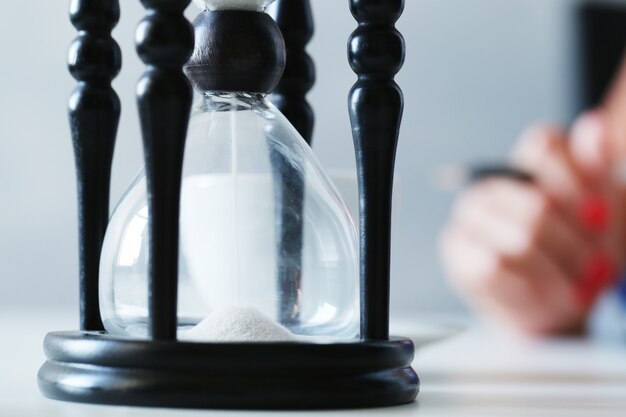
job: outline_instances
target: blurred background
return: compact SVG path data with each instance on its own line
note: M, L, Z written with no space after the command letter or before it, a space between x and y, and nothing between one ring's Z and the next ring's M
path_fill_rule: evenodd
M392 314L421 313L458 313L464 310L445 284L436 256L436 239L454 196L435 187L428 173L440 164L501 159L522 129L531 122L545 119L567 124L590 98L589 85L580 82L585 72L581 57L584 52L579 0L408 0L403 18L397 25L407 40L407 62L397 80L405 92L406 108L398 152L393 245ZM68 1L33 0L4 6L0 18L0 183L0 313L16 307L77 308L77 247L76 192L73 157L65 105L75 83L66 70L66 51L76 32L68 21ZM354 156L347 112L347 94L355 78L346 61L346 40L355 26L345 1L315 0L313 4L317 30L309 49L317 64L318 81L309 98L318 115L313 146L324 166L333 170L354 171ZM124 106L114 160L111 204L115 203L142 166L141 141L134 96L135 84L144 69L134 50L134 28L145 13L139 1L122 1L122 18L113 35L124 50L124 67L114 84ZM190 19L199 12L192 4L187 12Z

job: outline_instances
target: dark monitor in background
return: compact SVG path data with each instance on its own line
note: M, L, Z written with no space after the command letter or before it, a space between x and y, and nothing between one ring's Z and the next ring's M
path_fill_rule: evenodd
M604 2L596 0L591 0L582 4L579 10L578 18L581 47L581 78L582 84L580 110L593 107L600 104L623 59L626 48L626 2L619 4L612 2Z

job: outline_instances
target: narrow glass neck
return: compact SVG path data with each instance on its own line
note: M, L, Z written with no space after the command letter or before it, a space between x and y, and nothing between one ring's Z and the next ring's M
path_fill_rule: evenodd
M274 0L193 0L201 9L212 11L223 10L238 10L257 11L264 12L268 5L274 2Z
M207 111L242 111L267 107L266 96L265 94L256 93L234 92L204 92L204 101Z

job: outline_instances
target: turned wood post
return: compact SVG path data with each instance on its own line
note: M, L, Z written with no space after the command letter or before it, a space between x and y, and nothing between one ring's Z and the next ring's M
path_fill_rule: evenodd
M271 99L273 103L287 118L309 145L312 141L314 122L314 111L305 98L315 81L315 67L313 61L305 50L314 33L313 17L309 0L278 0L274 17L284 37L286 48L286 67L278 86L274 89ZM277 270L279 286L278 290L281 298L279 320L284 326L299 322L299 314L302 273L303 225L303 216L305 192L304 178L279 152L272 152L271 156L273 173L275 180L275 193L277 224L276 232L279 237L277 248L278 255Z
M314 24L311 7L309 0L278 0L274 17L283 35L285 41L287 58L285 70L278 86L274 89L271 99L273 103L286 117L307 142L311 145L314 125L314 111L306 99L306 95L314 85L316 76L314 62L305 49L314 35Z
M68 63L70 73L79 82L69 101L69 116L75 157L78 191L79 237L79 297L81 330L97 331L103 329L99 307L99 267L102 244L108 222L111 166L121 107L119 99L110 85L121 69L121 50L110 33L119 21L120 12L118 0L72 0L70 4L70 17L79 34L70 47Z
M148 68L138 84L137 96L143 139L148 196L149 224L149 330L152 338L158 340L175 340L177 327L178 254L179 242L179 221L181 182L184 149L192 101L192 88L182 69L192 53L194 42L193 29L183 14L190 0L141 0L149 13L138 25L136 37L138 54Z
M350 0L351 13L358 22L358 27L351 35L348 46L349 63L359 78L349 95L349 111L352 127L356 155L360 202L360 263L361 285L361 338L373 340L387 340L389 336L390 243L391 237L391 211L394 165L397 144L403 109L403 93L393 79L404 63L405 49L404 39L394 26L404 10L404 0Z

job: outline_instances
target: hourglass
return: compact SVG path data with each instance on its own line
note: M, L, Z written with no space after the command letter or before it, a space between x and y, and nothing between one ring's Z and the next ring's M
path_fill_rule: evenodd
M317 408L383 406L413 402L420 382L410 366L414 350L412 341L388 335L391 182L402 107L402 92L392 79L404 62L404 42L393 25L402 13L404 1L351 0L351 10L360 25L349 41L349 60L359 79L350 94L350 112L357 158L360 199L360 238L346 205L310 149L314 115L305 97L314 80L314 66L305 49L314 29L309 0L278 0L275 21L264 10L274 0L196 0L202 11L191 27L182 14L190 0L142 1L150 12L137 29L137 50L148 69L137 87L146 165L108 218L108 192L112 152L121 106L110 84L120 68L120 51L110 34L119 16L119 4L111 0L72 0L70 17L81 33L70 49L70 71L80 83L69 104L78 171L81 244L81 331L48 333L44 343L48 360L39 372L39 385L45 396L61 400L107 404L196 408ZM199 97L192 107L192 87Z

